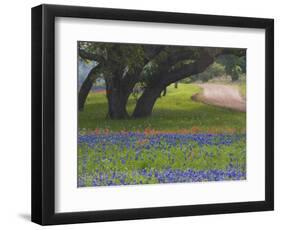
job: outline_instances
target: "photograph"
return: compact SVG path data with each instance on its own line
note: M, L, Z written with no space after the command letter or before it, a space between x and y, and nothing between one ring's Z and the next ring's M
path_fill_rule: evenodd
M246 82L247 76L246 59L247 49L242 47L213 47L152 44L114 43L95 41L77 41L77 112L78 116L77 155L77 187L117 186L155 184L180 183L202 183L232 181L241 181L247 179L246 124Z
M183 11L176 12L135 9L41 4L32 8L31 33L31 209L31 221L41 225L48 225L179 217L269 211L274 209L274 18L238 16L227 14L215 15Z

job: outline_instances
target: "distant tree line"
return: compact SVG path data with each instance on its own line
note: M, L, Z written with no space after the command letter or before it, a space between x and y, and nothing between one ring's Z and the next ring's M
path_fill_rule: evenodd
M182 80L182 82L189 83L195 81L199 81L206 82L212 79L218 77L222 78L221 77L225 78L230 77L232 82L234 82L238 80L243 76L245 76L246 72L246 56L238 57L240 56L232 55L221 55L221 56L217 58L215 62L210 65L204 72L191 76L188 77Z

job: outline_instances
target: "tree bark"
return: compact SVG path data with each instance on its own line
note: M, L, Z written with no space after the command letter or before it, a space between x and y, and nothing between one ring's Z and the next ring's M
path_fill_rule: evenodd
M111 119L125 119L129 117L128 112L127 114L126 106L128 99L128 97L124 94L122 92L114 91L113 92L107 95L108 103L108 117Z
M148 87L150 88L146 88L141 96L138 100L134 111L132 117L135 118L140 118L150 116L152 113L153 108L156 101L160 95L161 93L165 88L166 87Z
M214 62L215 58L209 55L205 52L202 52L199 58L195 62L188 64L185 65L181 68L170 72L165 75L162 78L161 82L167 86L171 84L181 80L189 76L191 76L203 72Z
M134 71L134 73L127 73L124 77L119 77L123 75L118 71L115 72L115 76L106 79L107 96L108 104L108 113L107 117L111 119L125 119L129 118L129 115L126 108L127 103L130 95L133 91L133 89L137 82L141 81L141 73L143 69L143 67L150 61L147 59L143 66ZM161 52L157 49L146 55L147 57L148 58L152 58L157 55L158 52Z
M166 86L163 90L162 96L166 96L167 90Z
M238 73L234 71L232 71L231 75L231 79L233 83L234 82L238 80L239 78L239 73Z
M131 88L126 85L123 85L121 80L115 77L116 78L112 77L106 79L106 92L108 103L108 114L107 116L111 119L125 119L129 117L126 107L129 96L132 90Z
M91 89L96 78L96 75L100 68L100 66L97 66L91 69L91 70L84 81L80 88L78 98L78 109L79 111L83 111L86 100L89 93Z

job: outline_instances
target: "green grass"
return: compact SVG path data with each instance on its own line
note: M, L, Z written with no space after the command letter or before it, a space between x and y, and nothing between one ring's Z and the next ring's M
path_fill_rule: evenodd
M110 181L116 185L127 184L150 184L170 182L184 182L197 181L191 176L181 177L179 173L178 177L167 174L163 181L156 177L157 173L165 173L168 169L170 172L179 171L183 172L191 168L194 172L203 171L208 174L208 170L221 170L223 173L228 171L231 164L234 170L245 173L246 167L246 155L245 138L235 141L230 145L211 145L201 145L194 141L189 141L184 145L178 144L174 145L170 145L165 141L161 140L157 146L152 146L148 144L149 148L137 148L140 153L136 154L136 141L130 137L128 137L130 145L125 147L121 142L117 144L108 144L110 139L106 140L106 144L100 143L90 147L85 144L80 147L78 153L78 163L79 186L105 186L110 184ZM205 181L217 179L210 177ZM149 173L142 174L142 169ZM235 179L233 178L225 178L222 180ZM119 180L123 177L123 182ZM238 179L245 179L242 177Z
M226 130L233 129L237 132L245 132L246 122L246 114L242 112L237 112L229 109L221 108L193 101L190 97L200 91L200 87L190 84L179 84L176 90L173 85L168 87L166 96L158 99L154 107L153 112L151 117L140 119L114 120L106 119L107 109L107 102L105 94L90 93L87 99L84 111L79 113L79 128L88 130L101 129L105 129L107 128L114 131L127 130L134 131L138 130L142 131L146 128L169 131L173 131L181 129L189 129L196 128L202 131L215 130L219 132L223 132ZM130 97L127 107L129 113L132 113L135 105L135 100Z
M112 120L106 119L107 105L106 95L101 93L91 93L87 99L84 111L79 113L80 142L78 149L78 187L94 186L147 184L227 180L241 180L246 178L246 138L245 134L246 122L246 113L204 104L192 100L191 96L202 91L198 86L190 84L179 84L176 90L173 85L168 88L166 96L159 98L154 107L152 116L142 119ZM132 96L127 105L128 112L132 114L136 101ZM119 132L99 132L95 129L108 129L112 131L141 131L136 133ZM146 128L164 132L151 134ZM232 133L230 134L208 135L212 133ZM93 130L96 130L89 135L82 135ZM202 134L186 134L188 130L192 133L204 133ZM184 131L182 135L180 129Z
M93 147L90 147L85 144L79 148L78 155L81 163L86 151L88 160L86 166L88 172L94 173L94 170L99 169L99 171L130 171L139 170L147 168L154 168L158 170L164 170L168 168L183 170L190 168L197 170L208 170L212 169L225 170L229 165L231 158L236 158L237 164L245 166L245 140L243 137L241 140L237 141L230 145L200 145L195 141L190 141L185 145L181 146L180 144L172 146L170 146L164 141L160 141L157 147L152 146L148 149L142 148L136 160L135 145L127 147L122 146L122 144L117 145L113 144L107 144L106 147L101 143L97 144ZM121 159L127 159L126 165L122 163ZM80 165L80 172L82 170L83 165ZM128 137L133 144L135 142Z

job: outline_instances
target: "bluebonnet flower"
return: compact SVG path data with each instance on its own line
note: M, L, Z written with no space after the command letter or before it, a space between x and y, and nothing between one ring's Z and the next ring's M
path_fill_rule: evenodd
M119 185L149 183L164 183L217 181L232 180L241 180L246 179L245 165L239 163L237 156L232 152L224 154L228 157L229 162L226 168L217 167L217 164L214 158L218 159L224 153L220 153L220 148L224 146L229 146L241 141L245 141L246 134L182 134L172 133L150 134L129 132L127 133L104 133L84 135L79 134L78 139L79 146L87 146L82 149L82 154L78 160L82 170L78 176L78 187L89 186L88 178L91 178L92 186ZM206 164L204 170L192 168L188 168L188 163L200 158L202 164ZM157 159L168 162L168 165L159 165L157 162L157 167L151 168L147 165L154 165ZM184 161L182 168L170 167L180 161ZM122 162L123 171L113 167L119 163L117 162ZM182 154L182 158L176 159L174 149ZM88 162L97 167L88 171ZM127 168L132 162L136 165L140 168ZM90 150L94 150L97 154L89 158ZM199 148L196 156L194 153L194 148ZM124 154L119 156L115 151L119 151ZM204 147L213 147L209 150Z

